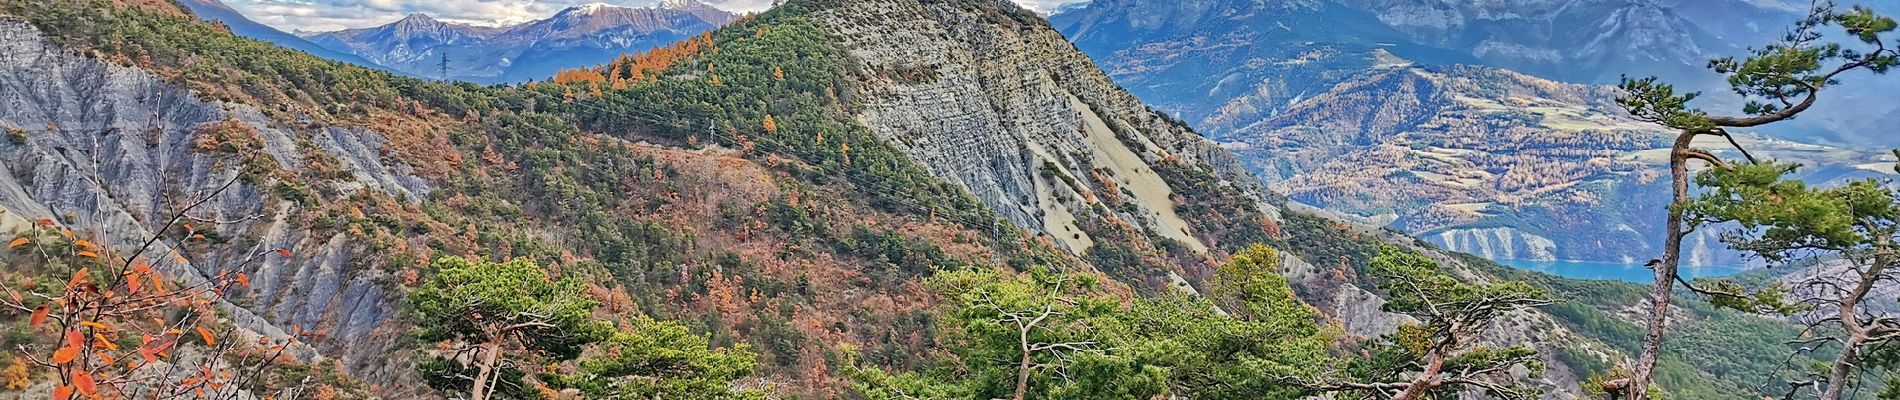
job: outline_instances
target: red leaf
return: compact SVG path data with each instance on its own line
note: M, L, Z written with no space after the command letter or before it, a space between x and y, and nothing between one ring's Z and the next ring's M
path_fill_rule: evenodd
M43 305L34 310L30 320L30 325L35 327L43 325L48 319L50 312L50 308L44 305Z
M79 349L75 347L62 347L53 354L51 360L52 363L61 365L69 363L75 359L76 359L79 354Z
M51 219L40 219L37 223L42 226L52 226L56 223Z
M86 339L84 335L76 329L68 330L65 335L65 341L68 347L81 348L85 347Z
M75 370L71 376L73 383L79 394L90 397L96 395L97 388L93 378L90 373L82 370Z
M151 348L146 348L142 347L139 351L141 357L147 364L152 363L157 361L156 353L158 353Z
M213 334L207 329L203 327L197 327L196 330L201 337L207 346L216 346L216 340Z
M69 281L67 288L69 290L76 287L85 280L89 272L89 268L83 267L75 272Z
M276 249L275 252L285 257L290 257L293 255L292 254L289 250L285 249Z
M57 386L52 393L52 399L57 400L69 400L73 395L73 388L66 386Z
M9 249L21 246L27 244L31 242L28 238L20 237L15 239L8 244Z

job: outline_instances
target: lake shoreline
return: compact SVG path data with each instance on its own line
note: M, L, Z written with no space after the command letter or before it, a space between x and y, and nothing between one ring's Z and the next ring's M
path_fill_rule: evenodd
M1515 260L1492 260L1512 268L1549 274L1567 278L1589 280L1614 280L1635 283L1649 283L1653 281L1653 271L1642 265L1611 262L1575 261L1561 260L1549 261ZM1686 279L1707 278L1729 276L1745 272L1753 269L1744 267L1704 266L1685 266L1680 269L1682 277Z

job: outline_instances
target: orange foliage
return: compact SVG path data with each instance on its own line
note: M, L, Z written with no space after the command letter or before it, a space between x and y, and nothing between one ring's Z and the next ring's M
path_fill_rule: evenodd
M168 289L164 275L150 264L143 251L123 255L45 219L20 237L28 241L14 246L34 250L14 252L15 257L35 257L24 262L39 265L77 265L64 285L0 284L7 296L0 299L0 307L34 311L30 327L58 340L23 354L0 373L9 390L31 386L34 365L52 372L54 398L126 398L130 388L153 389L153 399L202 398L204 393L229 394L229 387L257 387L270 359L280 356L291 343L262 339L254 346L267 346L268 351L252 351L250 341L224 341L210 327L219 322L210 310L230 292L248 287L248 276L239 271L222 272L203 281ZM156 374L160 365L192 362L176 355L189 332L195 332L203 348L192 351L226 356L192 369ZM179 224L187 241L204 237L188 224ZM267 251L249 260L260 260L270 253L288 258L287 251ZM183 315L177 322L166 322L166 315ZM185 258L175 251L168 255L175 261Z
M568 84L570 83L585 82L597 83L604 82L608 79L597 71L586 69L571 69L557 72L553 80L556 83Z
M623 88L630 84L650 81L657 78L659 72L705 52L714 51L716 47L709 32L670 45L653 49L637 55L623 55L606 65L588 69L572 69L558 72L553 81L564 84L586 82L598 85L604 83L615 89Z
M31 386L31 373L23 357L15 357L4 370L0 370L0 378L4 378L4 382L6 390L20 390Z

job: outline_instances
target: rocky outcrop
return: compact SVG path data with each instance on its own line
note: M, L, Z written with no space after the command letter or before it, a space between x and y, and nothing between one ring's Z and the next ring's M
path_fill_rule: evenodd
M1525 233L1514 228L1474 228L1472 229L1453 229L1426 236L1428 240L1448 251L1468 253L1496 260L1506 259L1544 261L1556 260L1555 243L1549 239L1537 235Z
M1094 64L1039 18L1007 2L996 0L925 2L897 0L851 1L816 13L816 17L835 29L862 68L876 75L867 87L858 119L936 175L961 186L1020 226L1053 235L1077 254L1089 247L1087 235L1070 228L1074 214L1111 195L1133 206L1115 212L1120 219L1201 250L1207 248L1175 211L1174 193L1181 183L1165 181L1154 169L1158 162L1176 162L1209 171L1258 198L1260 186L1229 153L1182 125L1154 111L1110 81Z
M410 200L427 195L431 183L409 174L406 166L385 161L379 152L384 139L374 131L350 128L326 128L303 131L283 129L252 107L202 99L145 71L91 60L51 43L29 24L0 18L0 120L14 140L0 141L0 212L0 228L18 230L25 220L51 219L75 231L97 233L99 242L129 255L180 208L236 178L234 186L187 214L199 229L247 239L230 241L228 246L179 246L161 240L147 255L158 268L190 283L234 269L251 275L253 284L223 304L233 323L248 330L282 339L299 329L328 335L302 354L307 362L327 357L342 362L353 375L371 382L386 382L414 372L404 363L389 361L403 353L394 339L404 333L388 324L400 301L384 288L382 271L364 265L357 256L368 249L337 232L313 228L299 219L299 204L280 199L270 177L239 176L241 167L252 158L292 172L305 168L311 154L342 160L351 178L328 182L343 190L369 190ZM199 141L207 130L234 125L255 131L265 152L258 154L237 154L200 148ZM238 260L287 248L294 256L267 255L261 262L242 264ZM165 257L175 251L187 261Z

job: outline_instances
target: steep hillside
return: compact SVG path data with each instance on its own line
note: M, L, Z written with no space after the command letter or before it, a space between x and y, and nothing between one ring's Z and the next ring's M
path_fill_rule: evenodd
M324 333L310 365L335 365L391 398L425 390L415 375L416 352L401 297L435 254L547 260L558 273L593 277L601 300L618 316L648 315L687 322L723 348L745 343L761 350L765 372L783 393L825 398L841 387L825 356L836 343L857 343L872 354L914 354L927 350L911 333L925 328L929 301L914 282L932 270L965 266L1076 265L1051 248L1025 240L1006 225L984 223L989 212L900 158L876 159L880 146L872 137L834 133L834 141L858 145L853 163L809 164L776 152L737 152L710 145L681 150L642 142L683 144L700 130L665 127L607 135L579 130L564 113L535 106L561 104L562 86L501 90L425 83L333 63L231 36L207 24L108 4L104 2L5 2L5 12L36 23L6 22L7 59L4 125L20 140L5 143L9 218L50 218L81 232L104 232L97 242L119 248L136 245L135 238L160 233L190 259L158 266L183 278L214 275L260 249L283 248L293 255L239 270L255 278L253 287L225 306L235 324L275 336L300 328ZM191 213L228 242L184 245L179 232L158 232L159 216L235 175L245 176L220 199ZM721 57L758 57L776 47L737 44L753 34L733 32ZM233 85L236 81L256 82L264 72L347 85ZM837 79L836 71L782 65L790 76ZM231 62L201 67L230 73L201 74L176 60L198 58ZM80 57L72 48L92 49L129 68ZM792 58L836 61L814 46ZM787 131L807 132L825 124L786 121ZM626 94L665 94L679 87L650 86ZM97 37L127 37L129 45L92 41ZM726 96L748 106L756 97ZM847 199L880 199L882 207ZM796 31L773 40L797 40Z
M1651 239L1667 203L1659 172L1668 133L1615 111L1614 92L1608 87L1562 84L1501 70L1477 67L1403 68L1343 84L1304 102L1273 119L1241 129L1229 147L1274 184L1274 190L1302 202L1352 213L1420 236L1450 250L1497 258L1541 260L1581 260L1638 263L1658 253ZM1754 136L1742 140L1757 156L1804 164L1803 178L1819 182L1881 175L1881 171L1861 167L1891 158L1879 152L1799 144ZM1747 262L1718 242L1715 232L1697 232L1685 257L1697 265L1737 265ZM1711 143L1709 148L1726 148L1726 143Z
M625 53L636 53L691 37L733 21L737 16L694 1L676 1L653 7L631 8L599 4L568 8L548 18L506 27L487 27L441 22L422 14L413 14L387 25L307 35L308 40L337 51L358 55L412 76L466 80L485 83L508 83L547 78L560 69L605 63ZM443 65L445 56L447 60L446 77Z

